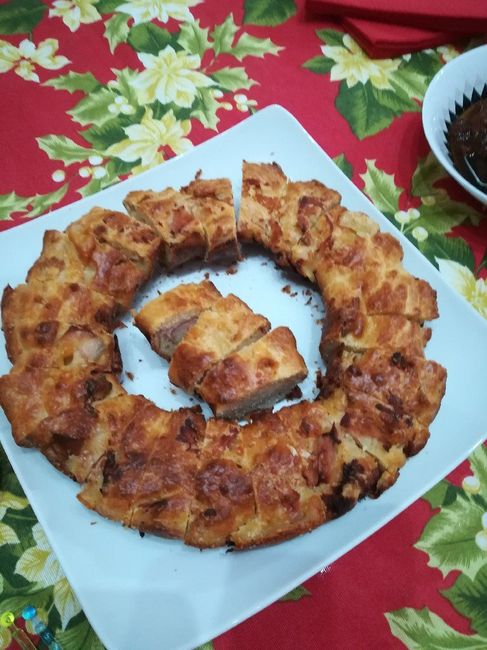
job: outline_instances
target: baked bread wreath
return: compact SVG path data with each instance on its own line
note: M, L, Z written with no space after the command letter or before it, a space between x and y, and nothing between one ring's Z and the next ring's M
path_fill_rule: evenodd
M438 316L435 290L403 269L401 244L365 215L342 208L340 195L317 181L290 182L277 164L244 163L239 222L236 231L229 180L204 181L199 178L182 190L130 193L124 204L134 217L97 207L63 231L46 231L41 254L28 273L26 284L3 291L2 320L8 355L14 365L9 374L0 378L0 403L9 419L16 444L38 448L55 467L82 484L79 501L99 514L145 532L179 539L201 549L229 544L241 549L284 540L308 531L348 511L364 496L377 497L395 482L407 458L423 449L445 390L446 370L423 354L432 332L423 323ZM256 242L270 252L280 266L292 268L316 285L327 308L320 350L327 366L317 399L254 414L248 423L214 417L206 421L198 407L166 412L141 395L128 395L118 379L122 363L114 333L120 313L130 307L138 289L155 271L159 259L170 269L192 258L234 260L240 256L239 242ZM222 298L210 282L194 302L194 285L188 285L187 296L174 295L167 310L140 311L138 322L156 351L171 359L201 315ZM216 404L217 379L225 386L225 371L214 362L204 366L179 365L193 382L193 372ZM252 355L244 360L250 374L254 367ZM265 355L265 341L257 355Z

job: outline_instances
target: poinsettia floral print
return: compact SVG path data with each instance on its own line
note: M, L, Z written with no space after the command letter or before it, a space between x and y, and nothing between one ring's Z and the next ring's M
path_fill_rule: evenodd
M0 39L0 73L4 73L11 70L27 81L33 81L39 83L40 79L39 75L36 71L36 67L51 70L58 70L71 62L64 56L57 54L59 44L57 40L50 38L42 41L36 46L31 40L25 39L21 41L18 47Z
M108 81L103 82L90 73L73 71L51 78L43 84L60 92L83 93L67 113L79 127L80 139L76 142L67 136L55 134L40 135L37 139L38 147L60 165L52 174L52 181L64 184L58 190L42 196L22 197L14 193L0 196L0 218L9 218L14 212L32 218L63 198L73 184L81 196L92 194L129 175L136 174L188 150L192 146L191 133L195 121L210 131L218 131L219 111L251 112L257 108L257 102L244 93L258 82L249 77L244 66L234 64L250 57L277 56L282 49L269 38L259 38L243 32L230 13L222 22L203 28L189 11L200 3L194 0L135 0L126 3L86 0L55 0L49 13L53 19L61 18L71 31L105 18L105 8L117 11L105 22L105 35L111 52L122 43L129 45L137 55L141 68L111 68ZM34 65L55 69L70 63L66 57L56 54L59 42L48 38L36 48L30 41L23 41L18 48L5 42L4 50L0 49L0 72L12 70L26 78L39 81ZM171 33L150 21L165 23L168 19L182 21ZM212 63L203 65L204 58Z
M387 613L386 617L392 633L411 650L426 648L467 648L473 650L482 650L487 647L487 619L486 615L487 591L487 447L479 446L469 459L471 471L463 477L461 488L443 480L424 496L435 512L426 525L416 545L417 549L429 555L428 566L439 569L444 577L455 571L459 574L453 585L440 592L459 613L468 618L473 634L462 634L449 625L439 616L427 607L420 609L406 607Z
M127 138L107 148L106 155L116 157L125 162L131 163L140 160L140 165L133 168L133 174L145 170L164 161L164 154L159 150L163 147L169 147L174 153L178 154L188 150L192 145L191 141L185 137L189 132L191 128L189 120L177 121L172 110L164 114L162 118L158 120L153 119L152 109L147 109L139 125L132 125L124 129Z
M213 80L199 71L201 61L199 56L182 51L177 52L168 44L157 56L145 53L139 54L138 57L144 66L145 70L134 78L132 86L135 90L138 102L142 105L150 104L157 100L162 104L167 104L173 102L178 106L188 108L192 106L199 88L206 88L215 84Z
M77 31L81 24L90 24L101 20L101 17L96 7L97 0L54 0L53 5L49 12L49 17L57 17L61 18L64 24L73 32Z
M482 316L487 317L487 281L479 275L487 262L487 252L482 262L476 267L473 252L464 240L447 236L454 227L469 221L473 224L481 223L482 213L469 206L451 199L445 188L438 187L437 183L445 178L446 173L435 159L432 153L420 160L412 179L409 198L405 189L396 185L394 176L377 168L375 161L371 160L366 161L367 170L361 177L364 183L364 190L381 212L391 220L399 229L439 270L444 279L465 298ZM399 205L405 201L412 202L414 206L401 209Z
M38 522L32 529L32 534L36 545L24 551L17 562L15 572L30 582L43 587L53 587L53 602L60 615L62 628L65 629L72 617L82 610L65 577L58 561L51 549L45 534Z
M349 124L355 136L361 140L375 134L389 126L394 119L408 112L421 112L420 102L432 77L440 68L444 61L440 52L436 50L428 50L393 59L371 59L348 34L329 29L323 29L316 32L319 39L325 43L319 47L322 53L306 61L302 66L315 74L328 75L331 81L341 83L335 103L336 108Z
M331 45L322 45L321 49L324 55L335 62L330 71L330 80L335 81L344 80L350 89L357 83L365 84L369 81L374 87L383 89L392 87L389 78L391 73L399 68L400 60L385 59L375 60L370 59L349 35L343 35L343 46Z
M25 195L12 185L0 195L0 220L12 221L35 218L62 202L86 196L186 151L199 139L208 138L220 129L222 115L239 119L274 101L275 88L285 82L275 62L292 67L297 79L288 96L303 102L299 80L311 77L317 90L311 99L319 102L326 93L361 154L361 167L351 164L344 153L334 157L336 165L359 185L386 217L434 264L447 282L487 319L487 252L479 257L458 233L458 227L481 228L486 216L478 205L458 200L434 156L415 153L410 186L377 155L373 137L404 119L420 121L421 102L434 73L461 53L462 47L449 45L390 59L374 60L348 35L336 29L305 27L293 0L252 0L211 4L209 0L37 0L9 0L3 3L0 18L0 78L20 84L30 92L51 93L53 109L48 128L41 118L32 144L39 157L39 168L50 162L41 194L38 187ZM442 592L453 608L471 622L471 634L460 634L428 606L417 610L405 601L400 609L385 614L392 634L408 648L466 648L487 649L487 561L487 452L481 448L472 455L460 488L443 480L425 497L433 509L414 552L427 554L430 567L441 570L452 586ZM3 608L17 611L30 601L67 650L104 650L91 629L1 448L0 451L0 602ZM293 40L279 25L291 17L307 33L308 58L291 60ZM97 65L89 69L72 40L97 44ZM313 597L302 585L283 598L290 601ZM0 650L11 643L10 631L0 627ZM34 104L29 107L34 123L38 116ZM71 130L60 128L68 120ZM203 648L214 648L211 640Z
M180 21L191 21L193 17L189 9L199 4L203 0L132 0L122 4L117 7L117 11L123 13L130 15L134 20L134 24L137 24L151 21L155 19L165 23L171 18Z

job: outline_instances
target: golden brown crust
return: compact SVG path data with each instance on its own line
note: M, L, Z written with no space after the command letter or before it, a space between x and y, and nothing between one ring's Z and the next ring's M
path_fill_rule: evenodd
M208 403L217 417L234 418L241 418L247 413L271 406L285 396L301 381L307 376L307 368L296 347L296 341L291 331L283 326L273 330L255 342L224 358L208 372L197 389L198 394Z
M144 192L130 192L123 202L130 215L148 225L158 234L162 241L162 257L163 263L168 269L172 269L190 260L204 258L206 247L206 240L202 225L192 212L189 199L170 187L161 192L148 191Z
M2 326L6 340L8 358L13 362L26 350L39 350L48 348L72 326L85 326L96 332L105 331L112 332L117 323L117 310L115 302L109 296L105 296L80 283L43 283L32 281L12 289L9 285L4 289L1 306L2 316Z
M149 458L153 441L158 434L159 428L164 426L170 418L170 413L159 409L149 401L142 398L142 403L138 401L124 404L124 408L116 414L116 426L111 429L106 450L90 471L85 484L78 498L85 506L108 518L117 520L129 525L143 470Z
M42 283L55 282L90 284L94 276L94 269L81 259L74 245L65 233L55 230L47 230L44 234L41 254L27 273L27 282L38 282Z
M145 465L138 487L135 503L130 522L131 526L145 532L149 532L168 537L183 538L187 527L191 503L194 497L194 482L199 463L200 452L205 433L205 421L201 413L194 409L181 409L172 413L168 425L159 429L158 435L151 448L150 457Z
M247 305L233 294L229 295L215 302L208 310L203 311L194 325L190 328L181 342L176 348L172 357L168 372L171 382L189 392L193 393L197 384L201 381L208 370L223 358L258 339L270 329L270 322L262 316L253 313Z
M122 369L122 364L117 337L102 331L93 331L89 328L84 326L69 326L64 333L55 340L49 348L27 350L18 356L15 363L15 370L30 368L50 368L67 370L85 366L90 367L92 371L120 373Z
M43 242L43 248L40 256L28 272L27 278L28 282L63 282L85 284L102 294L110 296L116 300L123 308L128 308L131 304L137 290L146 279L145 272L124 254L106 244L98 244L90 257L82 258L74 244L66 233L55 231L46 231Z
M147 279L146 273L136 264L127 258L124 254L117 250L105 245L99 245L93 254L93 258L90 262L94 270L93 286L96 290L109 295L113 297L122 308L127 309L131 306L136 294L139 289Z
M312 530L324 522L326 518L325 508L320 495L314 490L308 487L304 478L302 465L300 457L294 453L286 442L274 439L265 441L264 445L258 445L258 433L256 425L251 425L242 433L245 437L252 435L256 444L251 446L244 442L251 469L251 476L256 506L256 513L231 534L231 538L237 548L243 548L281 541Z
M427 427L433 420L439 408L446 386L446 371L441 365L433 361L389 348L367 350L363 353L339 350L329 362L326 380L329 384L342 387L348 393L365 393L391 411L399 418L405 416L416 419Z
M361 393L347 392L346 397L346 406L345 413L340 423L340 430L350 433L360 446L369 453L378 459L382 466L392 474L396 473L404 463L406 458L415 454L425 446L429 436L428 428L417 420L405 414L401 415L396 412L390 406L382 404L367 394Z
M285 204L281 217L282 227L284 235L280 244L280 258L283 258L310 281L314 280L312 261L320 245L329 237L332 225L344 209L339 205L340 195L316 180L307 182L289 182Z
M151 276L158 256L161 243L159 238L152 229L120 212L108 210L98 207L94 207L85 215L70 225L66 231L71 240L76 247L82 259L92 259L95 252L101 245L107 245L121 252L141 269L147 278Z
M279 223L279 216L285 198L287 183L287 178L278 164L272 163L255 164L244 161L242 169L243 177L238 226L238 234L240 239L245 242L254 242L271 249L274 247L272 242L279 239L282 233Z
M240 258L240 253L236 233L236 224L231 184L228 179L219 179L205 180L197 178L179 192L169 188L161 192L130 192L124 201L124 205L132 216L150 225L160 236L163 242L163 261L170 270L192 259L204 259L211 263L219 261L230 263Z
M205 280L198 284L182 284L150 301L135 315L135 324L143 333L149 341L154 351L166 359L170 361L175 348L179 344L190 327L194 324L201 313L210 307L222 296L212 282Z
M12 426L12 432L17 445L43 447L49 444L53 435L64 432L74 438L86 437L94 425L94 416L92 404L98 401L124 392L115 376L94 371L91 367L86 366L67 370L38 368L14 369L7 375L0 377L0 404L4 410Z
M231 181L223 178L209 180L197 178L187 186L181 189L181 193L192 198L191 206L194 213L204 229L206 240L206 250L205 261L209 263L220 262L231 263L241 258L236 229L236 222Z
M207 422L205 438L201 454L201 462L195 478L195 496L191 506L191 512L185 536L185 544L205 548L220 546L230 542L232 533L249 518L255 514L255 504L251 479L249 472L244 465L244 451L240 426L235 422L228 422L217 419L211 419Z
M348 309L356 302L359 312L370 315L380 314L393 315L402 315L419 321L430 320L438 316L435 292L428 283L412 276L402 268L402 249L398 241L387 233L378 232L372 236L361 236L354 229L341 226L334 226L332 235L323 244L316 255L314 265L314 274L325 303L333 310Z
M186 186L181 188L182 193L197 199L207 198L233 205L233 194L231 182L230 180L225 178L211 179L204 179L197 175L197 177Z
M218 457L214 458L204 458L195 478L195 497L191 505L191 513L187 530L184 538L186 544L202 548L218 547L230 542L233 533L250 518L255 515L255 506L252 482L250 476L235 461Z
M276 163L268 164L249 163L244 160L243 168L242 193L238 229L239 235L243 241L259 243L277 255L277 261L284 266L291 264L307 277L312 277L312 273L307 266L308 258L312 256L322 241L329 233L329 215L339 203L340 195L316 180L304 182L290 182Z
M121 428L125 428L137 414L141 412L150 402L145 397L138 395L120 394L114 397L104 399L92 405L96 416L96 423L89 436L78 441L72 441L68 436L60 434L53 437L48 447L44 448L43 452L57 467L80 483L85 482L94 465L100 460L107 451L110 442Z
M261 423L268 431L272 431L280 440L287 439L292 451L298 454L301 460L304 477L308 486L316 490L326 503L327 519L336 517L352 507L357 501L365 496L376 496L380 493L384 472L377 459L362 448L351 435L341 429L340 423L346 411L347 402L343 395L335 394L332 397L311 402L301 402L264 417Z
M120 213L94 208L91 212L69 226L67 233L84 263L93 270L92 286L98 291L109 294L124 308L129 308L138 289L151 276L160 244L159 238L148 228ZM117 246L117 237L121 240Z
M431 329L423 326L418 322L401 315L373 315L369 316L360 312L360 305L358 300L347 307L336 309L331 308L327 310L320 344L320 351L325 362L334 354L337 347L344 346L347 350L362 351L369 349L386 347L401 351L407 351L417 356L424 356L424 348L431 336Z
M197 408L165 412L143 397L127 395L112 373L122 367L115 338L109 335L115 324L115 301L128 308L137 289L152 273L162 235L166 264L171 268L197 256L209 260L238 257L231 185L226 179L203 180L198 177L179 192L133 192L126 199L127 208L149 228L119 213L96 208L69 227L66 233L46 232L41 256L29 272L27 285L4 291L1 310L9 355L16 363L9 375L0 378L0 399L18 444L38 447L57 468L85 484L79 498L87 507L139 530L181 539L201 549L229 543L242 548L281 541L310 530L350 509L363 496L377 496L394 482L407 458L424 447L445 389L446 371L438 364L424 359L423 349L431 333L421 322L438 316L434 289L404 271L402 245L365 215L341 208L338 194L317 181L290 183L278 165L245 163L239 230L243 239L264 244L282 265L290 265L318 285L329 310L320 347L329 369L318 400L255 415L247 426L212 418L207 425ZM178 384L205 397L217 415L234 416L267 405L305 376L306 368L290 331L281 327L266 335L271 325L234 296L222 297L210 282L176 288L144 308L135 320L154 346L168 357L184 333L171 362L170 378Z
M196 472L201 444L204 436L205 422L200 413L190 409L169 412L159 409L149 402L126 422L118 426L110 440L105 454L95 466L88 477L87 483L78 497L86 506L109 518L119 520L127 525L149 532L165 536L182 538L186 529L191 501L194 493L194 476Z

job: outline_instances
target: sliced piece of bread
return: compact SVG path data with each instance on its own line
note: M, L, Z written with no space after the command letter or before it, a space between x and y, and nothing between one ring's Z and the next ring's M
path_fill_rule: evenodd
M217 417L234 418L241 418L247 413L267 408L284 397L300 382L307 376L307 369L303 359L296 348L296 341L291 331L285 327L278 327L251 344L224 358L208 372L202 382L197 388L198 394L207 401Z
M198 284L182 284L150 301L135 315L135 324L143 333L149 341L154 351L165 359L170 360L176 347L181 341L191 326L195 323L202 312L214 305L221 295L212 282L205 280Z
M270 328L270 323L266 318L253 312L246 304L233 294L219 299L208 309L202 312L196 322L188 331L174 351L168 371L170 381L190 393L194 393L197 386L211 367L230 354L262 337Z

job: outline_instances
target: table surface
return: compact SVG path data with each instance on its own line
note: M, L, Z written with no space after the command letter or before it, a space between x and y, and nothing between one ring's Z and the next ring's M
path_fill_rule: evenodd
M431 154L421 127L421 102L430 80L445 63L476 42L466 41L389 60L371 61L336 24L305 20L302 3L291 0L126 0L57 0L45 4L38 0L14 0L0 8L0 140L4 163L0 180L0 230L14 227L174 156L224 130L266 105L277 103L290 110L347 175L435 266L446 280L487 319L487 222L485 210L448 177ZM487 648L487 447L480 447L446 479L376 534L278 602L203 647L218 650L256 648ZM78 604L3 452L0 456L0 610L18 610L29 601L36 605L66 650L88 650L102 648ZM0 627L0 648L15 647L8 632Z

